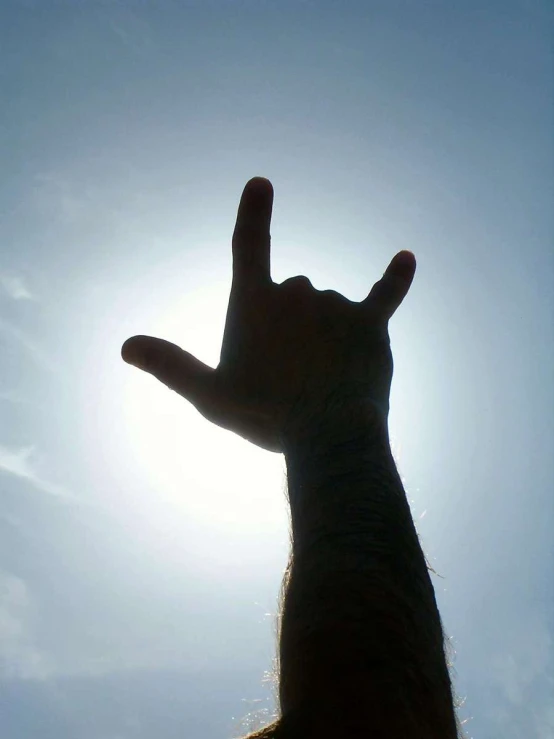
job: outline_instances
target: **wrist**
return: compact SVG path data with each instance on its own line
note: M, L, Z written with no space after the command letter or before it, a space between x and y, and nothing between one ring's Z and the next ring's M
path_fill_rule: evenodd
M339 388L327 397L326 401L316 406L300 400L291 411L279 436L282 450L286 457L310 454L327 454L331 448L335 454L345 445L353 445L356 441L364 448L389 446L388 423L388 403L381 405L374 401Z
M386 421L360 404L346 413L316 416L310 423L305 419L302 433L288 439L284 448L287 474L287 483L293 538L296 548L323 538L330 542L336 538L350 537L355 533L367 533L367 524L371 519L379 520L384 511L405 505L403 488L391 451Z

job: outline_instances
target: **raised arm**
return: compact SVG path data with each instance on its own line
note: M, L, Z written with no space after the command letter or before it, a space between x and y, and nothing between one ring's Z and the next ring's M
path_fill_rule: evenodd
M333 290L317 291L303 275L275 285L270 278L270 224L274 191L267 180L256 177L247 184L241 198L233 240L233 278L219 367L212 369L168 341L142 336L131 338L123 345L123 359L148 371L194 404L206 418L267 450L286 454L293 546L284 586L279 649L279 690L281 717L259 735L285 738L454 739L458 734L440 619L429 574L390 449L387 424L393 365L387 323L407 293L415 272L415 260L411 252L399 252L364 301L355 304Z
M280 635L280 700L283 716L301 728L302 737L366 737L373 739L453 739L458 736L450 682L445 658L443 633L432 586L405 494L390 451L385 424L369 413L365 419L353 412L351 420L334 411L331 402L325 414L316 422L304 442L290 441L285 448L293 538L292 555L285 583Z

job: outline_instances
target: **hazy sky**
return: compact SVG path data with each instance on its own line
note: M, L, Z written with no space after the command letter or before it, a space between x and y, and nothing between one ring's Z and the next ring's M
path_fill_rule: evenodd
M332 288L362 300L398 249L413 249L419 261L413 289L390 325L395 363L390 424L394 450L426 553L440 577L433 577L444 623L455 650L456 686L473 739L551 739L554 735L554 464L554 246L552 5L546 0L414 0L103 2L3 2L0 9L0 650L0 729L3 739L229 739L247 731L252 721L264 722L273 705L271 686L263 679L273 666L277 596L289 546L283 459L207 423L189 404L120 360L120 345L129 335L148 333L171 339L215 367L218 361L231 275L230 238L242 186L254 174L269 177L275 186L272 267L274 281L306 273L318 289Z

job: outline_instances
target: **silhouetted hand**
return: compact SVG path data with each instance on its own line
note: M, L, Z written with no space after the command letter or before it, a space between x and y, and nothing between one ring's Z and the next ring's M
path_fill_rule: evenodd
M324 413L331 398L343 397L347 408L363 403L386 422L393 367L388 330L388 321L407 294L415 273L415 256L405 250L396 255L381 278L362 302L353 302L333 290L317 291L306 276L292 277L277 285L270 277L270 226L274 189L267 179L255 177L246 184L240 203L232 242L233 275L219 366L213 369L172 343L154 337L136 336L127 340L122 347L122 356L125 361L147 371L188 400L210 421L234 432L266 450L282 452L284 434L294 434L300 419Z

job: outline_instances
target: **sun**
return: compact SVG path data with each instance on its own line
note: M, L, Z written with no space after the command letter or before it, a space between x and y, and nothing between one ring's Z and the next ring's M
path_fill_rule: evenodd
M209 523L212 527L240 529L282 526L284 518L283 480L284 464L282 456L258 448L240 437L209 422L189 403L151 376L134 369L125 382L122 406L131 454L163 505L174 507L179 514ZM228 298L228 284L216 283L206 288L192 292L159 316L152 325L152 334L178 344L210 366L217 366Z

